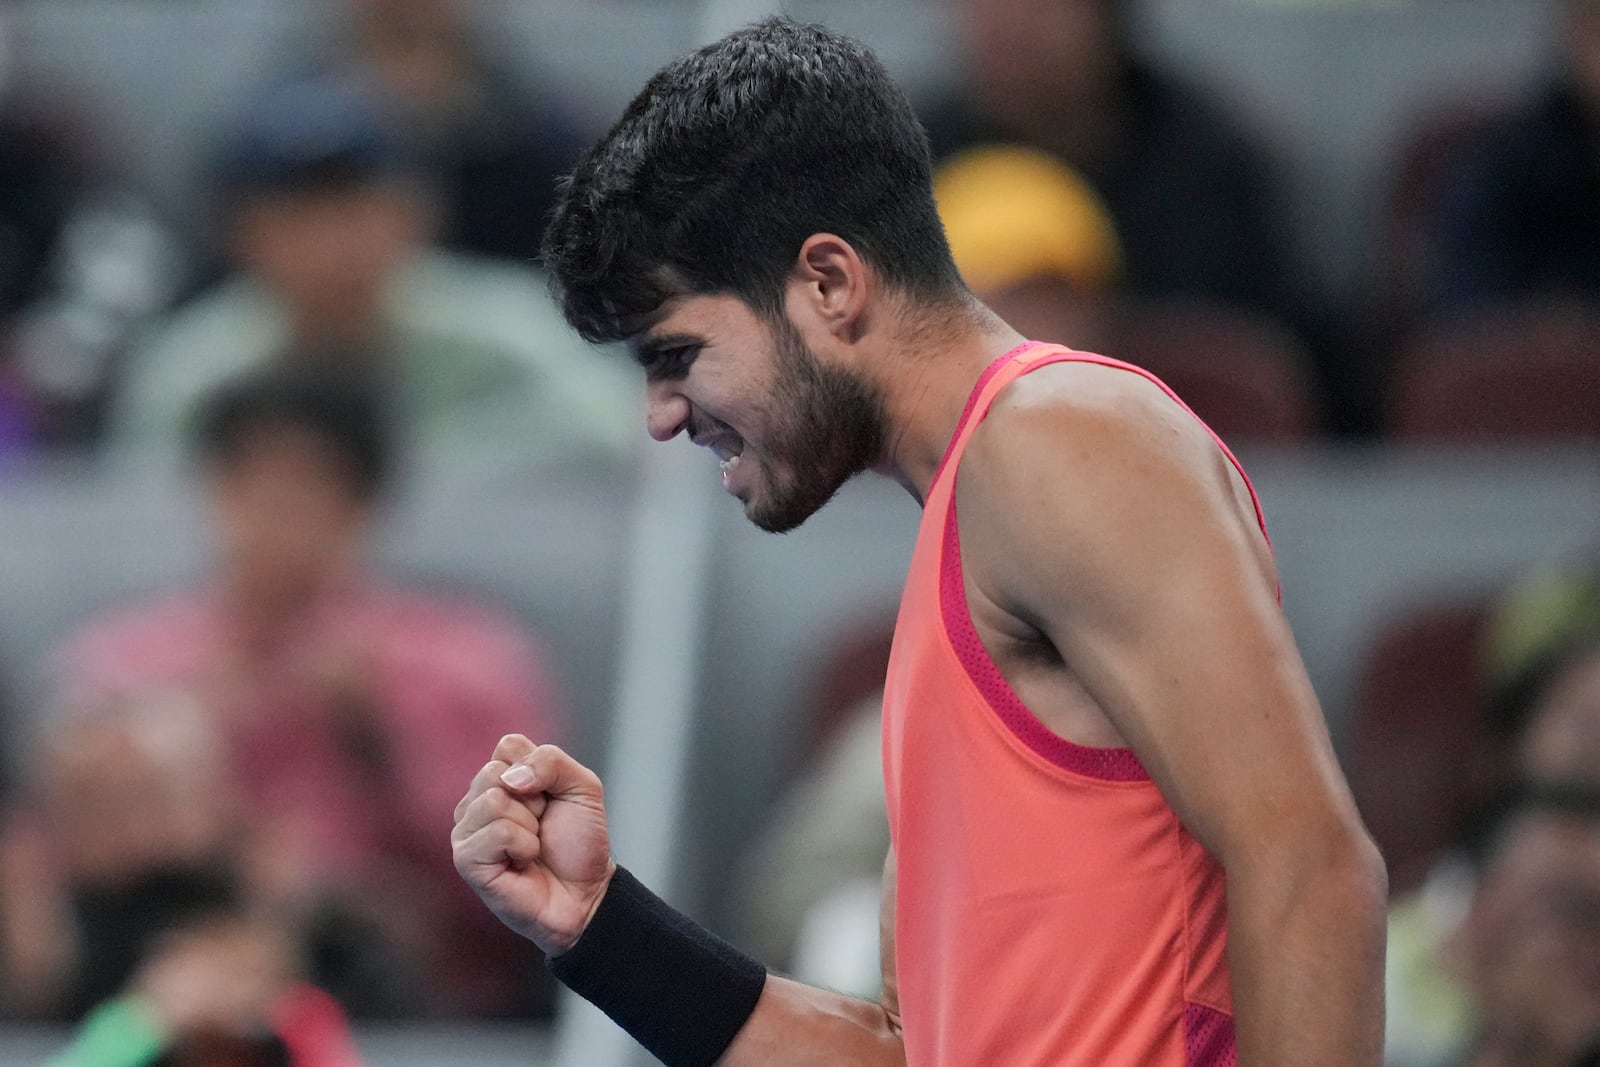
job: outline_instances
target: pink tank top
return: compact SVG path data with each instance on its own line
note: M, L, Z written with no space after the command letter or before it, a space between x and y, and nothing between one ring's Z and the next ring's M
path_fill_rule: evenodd
M1229 1067L1236 1063L1227 965L1223 870L1181 824L1131 750L1080 747L1049 732L1015 696L982 644L967 610L953 486L966 443L1000 391L1022 373L1061 361L1091 362L1136 373L1171 391L1140 368L1102 357L1030 342L994 362L980 379L928 494L899 613L884 705L884 766L889 819L897 866L896 962L907 1063L914 1067Z

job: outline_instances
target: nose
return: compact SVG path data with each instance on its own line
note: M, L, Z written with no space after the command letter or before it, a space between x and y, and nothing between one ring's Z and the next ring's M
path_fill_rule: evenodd
M689 418L690 406L686 398L677 390L675 382L668 380L655 380L647 383L646 396L646 420L648 432L655 440L663 442L670 440L683 430Z

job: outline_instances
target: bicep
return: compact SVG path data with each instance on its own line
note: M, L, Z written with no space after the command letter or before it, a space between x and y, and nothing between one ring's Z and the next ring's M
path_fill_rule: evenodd
M1345 791L1319 707L1287 626L1266 583L1255 572L1250 560L1192 533L1189 543L1168 553L1141 553L1130 545L1123 562L1100 572L1104 604L1046 615L1046 633L1149 772L1186 825L1224 862L1239 858L1243 849L1269 842L1275 830L1331 816L1346 806ZM1156 582L1149 570L1163 564L1175 572Z
M962 551L996 604L1040 631L1153 777L1184 823L1225 863L1317 824L1348 826L1355 816L1314 695L1277 601L1275 571L1246 494L1210 436L1184 412L1164 412L1153 400L1131 425L1124 412L1093 411L1067 430L1037 413L994 436L971 471L962 464ZM1037 436L1057 436L1056 447L1039 449Z

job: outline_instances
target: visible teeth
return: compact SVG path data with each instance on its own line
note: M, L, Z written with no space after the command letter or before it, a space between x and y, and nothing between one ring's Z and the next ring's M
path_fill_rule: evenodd
M740 462L741 456L737 454L722 459L720 466L723 473L731 472Z

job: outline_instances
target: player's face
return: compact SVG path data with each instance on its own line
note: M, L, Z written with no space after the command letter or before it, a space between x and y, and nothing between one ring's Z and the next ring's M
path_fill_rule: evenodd
M794 528L824 505L845 481L879 460L883 444L883 402L876 388L857 374L821 361L786 318L771 326L735 296L697 295L670 300L660 321L630 343L647 376L647 422L652 436L663 442L686 430L693 442L711 450L721 460L723 488L743 502L748 519L767 531L784 532Z

